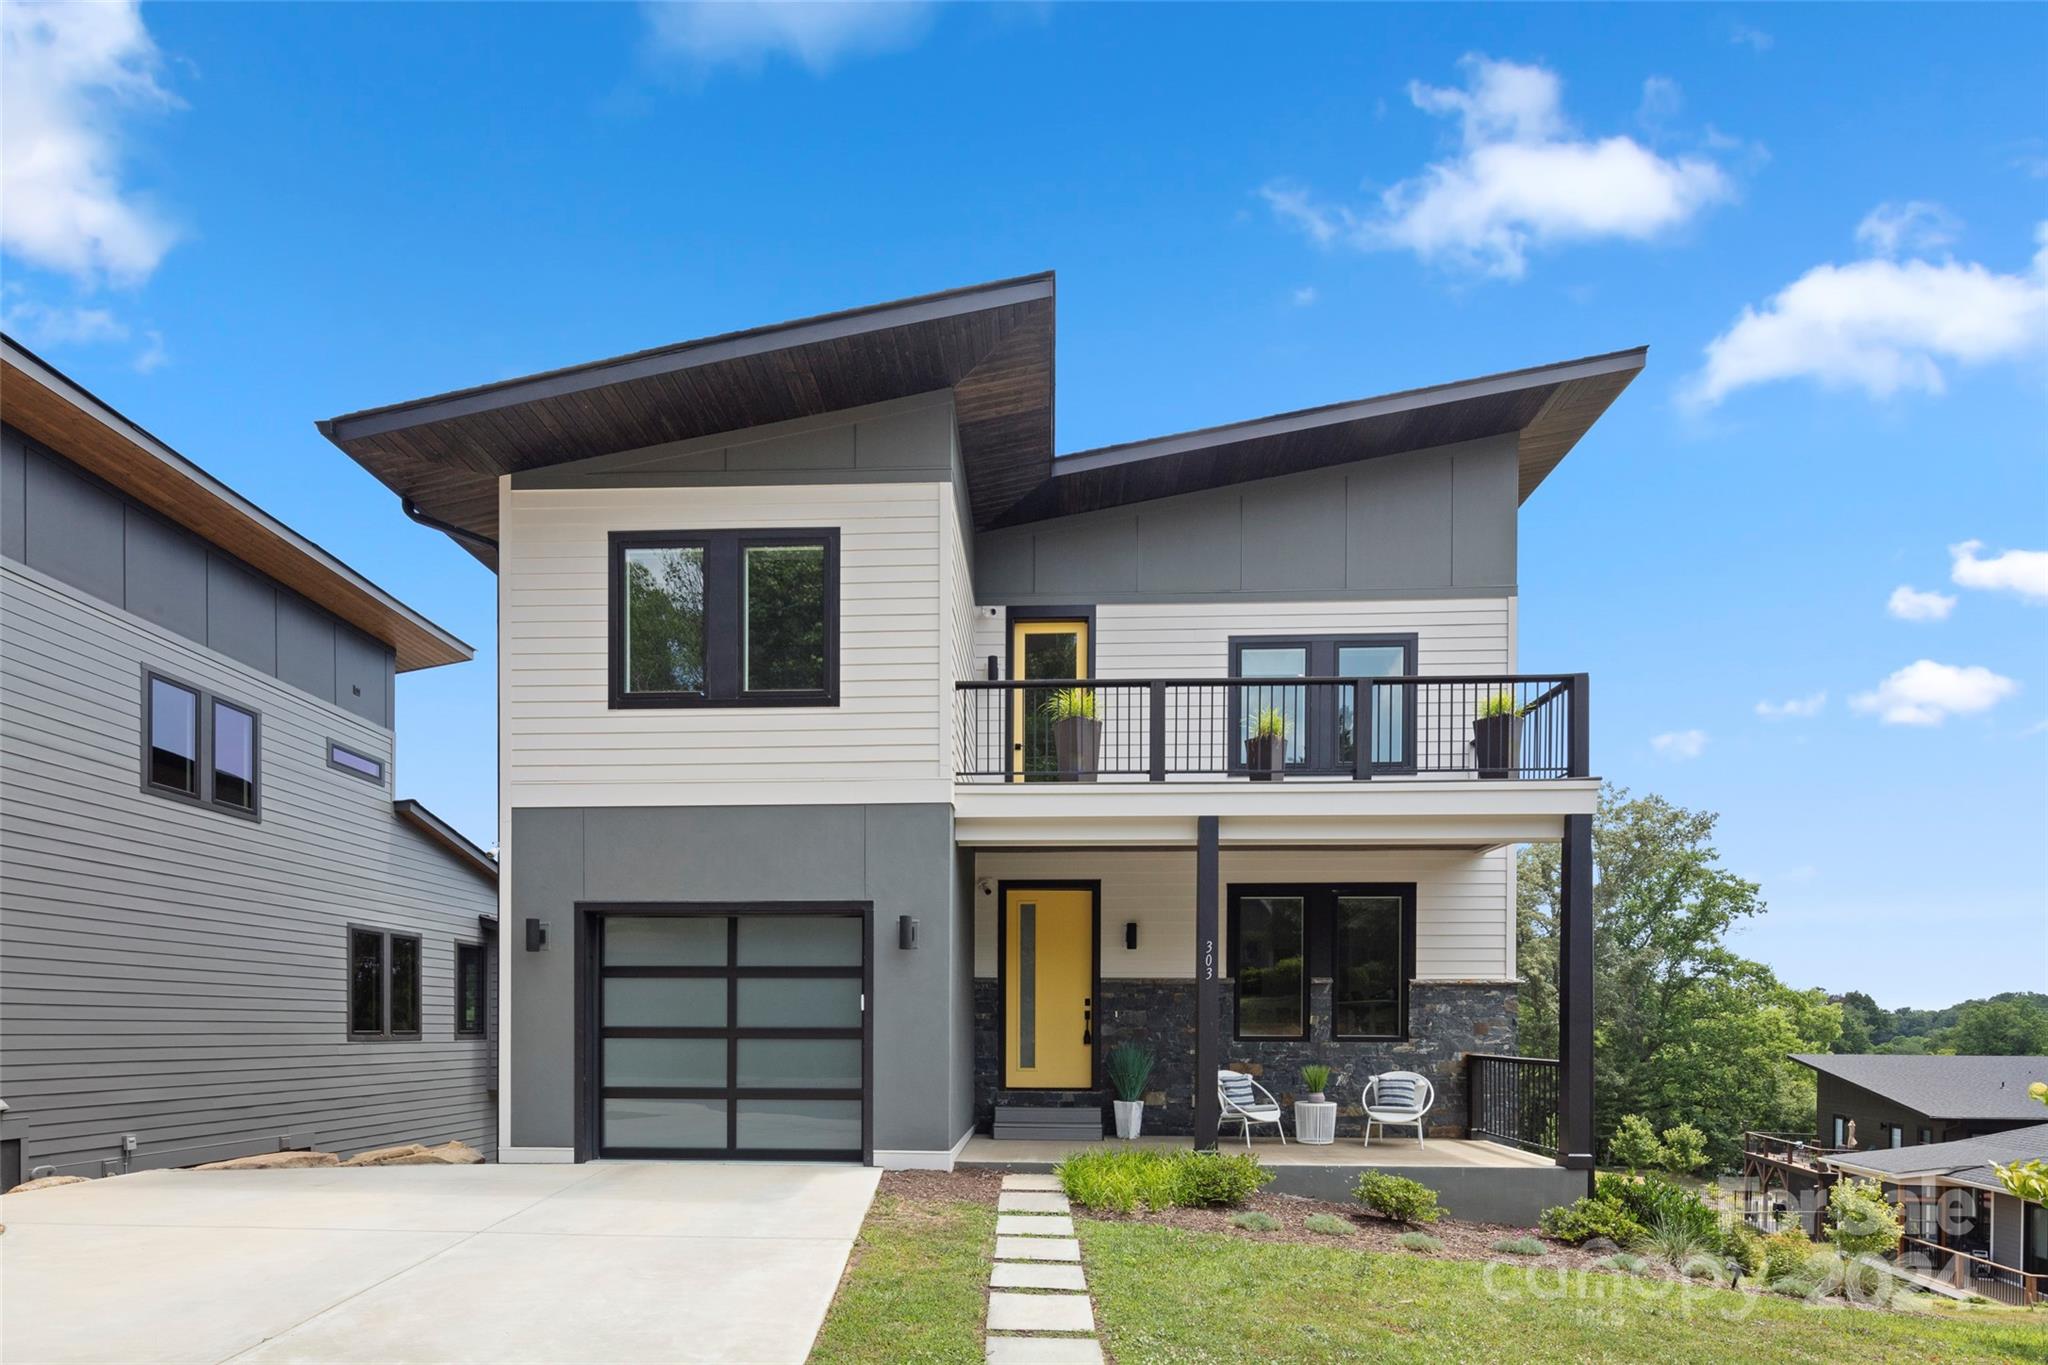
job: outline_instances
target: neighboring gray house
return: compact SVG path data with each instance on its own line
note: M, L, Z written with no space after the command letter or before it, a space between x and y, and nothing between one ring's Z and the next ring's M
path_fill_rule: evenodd
M490 979L497 898L495 862L412 801L394 802L394 672L467 661L470 648L243 499L9 339L0 346L0 1004L0 1184L44 1173L102 1175L309 1145L345 1153L405 1139L462 1139L489 1153L496 1145Z
M320 425L330 439L499 574L505 1160L803 1156L947 1168L975 1134L1101 1135L1107 1115L1104 1055L1123 1040L1157 1049L1147 1126L1214 1142L1217 1068L1243 1062L1288 1097L1301 1060L1334 1062L1355 1150L1358 1086L1370 1072L1411 1065L1437 1079L1436 1131L1489 1133L1551 1152L1575 1174L1591 1166L1590 826L1600 783L1587 764L1588 690L1584 675L1517 672L1517 510L1643 365L1637 350L1053 458L1053 281L1045 274L712 338L340 417ZM1563 843L1564 1056L1469 1094L1467 1052L1514 1052L1516 843ZM1077 683L1082 714L1062 724L1052 709Z
M1947 1142L2038 1124L2046 1111L2028 1093L2030 1084L2048 1080L2048 1056L1881 1055L1880 1054L1794 1054L1791 1058L1816 1072L1816 1124L1817 1144L1830 1148L1868 1150Z

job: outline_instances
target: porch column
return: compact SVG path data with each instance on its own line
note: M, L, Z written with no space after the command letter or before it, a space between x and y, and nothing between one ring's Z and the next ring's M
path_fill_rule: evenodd
M1218 1142L1219 1106L1216 1089L1216 1072L1220 1067L1219 1010L1220 992L1219 973L1220 951L1219 914L1220 869L1218 816L1201 816L1197 825L1195 922L1196 926L1195 1005L1197 1012L1194 1099L1194 1146L1199 1150L1213 1150Z
M1559 903L1559 1031L1560 1084L1557 1164L1569 1169L1590 1171L1593 1166L1594 1135L1593 1054L1594 1026L1593 948L1594 942L1592 815L1564 816Z

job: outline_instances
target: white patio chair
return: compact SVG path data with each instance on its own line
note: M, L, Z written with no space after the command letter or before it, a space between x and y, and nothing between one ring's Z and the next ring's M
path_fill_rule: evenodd
M1242 1123L1246 1150L1250 1149L1250 1129L1253 1124L1272 1124L1280 1138L1281 1145L1286 1145L1281 1108L1272 1094L1247 1074L1230 1070L1218 1070L1217 1085L1220 1111L1219 1125L1234 1120Z
M1434 1085L1425 1077L1415 1072L1395 1071L1376 1075L1368 1080L1362 1093L1362 1104L1366 1117L1364 1145L1369 1147L1372 1128L1377 1123L1383 1130L1389 1126L1414 1126L1419 1146L1426 1146L1424 1139L1425 1120L1434 1100Z

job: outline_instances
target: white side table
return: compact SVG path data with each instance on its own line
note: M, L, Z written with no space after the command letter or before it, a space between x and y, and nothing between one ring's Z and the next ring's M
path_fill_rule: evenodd
M1293 1105L1297 1142L1308 1145L1329 1145L1334 1143L1338 1106L1336 1102L1314 1102L1298 1100Z

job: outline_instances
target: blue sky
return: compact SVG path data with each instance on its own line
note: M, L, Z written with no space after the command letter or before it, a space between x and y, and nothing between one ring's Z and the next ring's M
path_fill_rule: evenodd
M1521 663L1594 676L1596 769L1629 787L1720 812L1725 862L1762 883L1771 911L1738 940L1794 984L1863 989L1896 1006L2048 984L2048 264L2048 114L2040 98L2048 9L2034 7L795 7L150 5L47 11L7 4L1 253L6 327L147 427L479 647L477 662L402 680L400 784L482 842L494 841L493 581L314 433L314 418L655 344L1051 267L1059 273L1058 447L1068 450L1646 343L1650 368L1523 510Z

